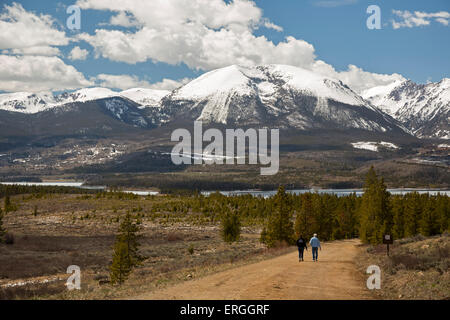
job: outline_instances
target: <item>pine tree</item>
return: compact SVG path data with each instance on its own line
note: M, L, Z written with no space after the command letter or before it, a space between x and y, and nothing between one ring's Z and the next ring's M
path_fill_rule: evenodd
M292 209L290 203L289 198L285 191L284 187L280 186L277 193L273 199L274 203L274 211L269 218L267 225L265 229L264 241L268 247L272 247L278 244L284 243L291 244L295 242L294 231L293 223L291 219L292 215L291 211ZM263 240L263 237L260 238Z
M315 227L315 220L313 208L312 197L312 193L307 193L303 195L300 209L297 214L295 222L295 231L298 235L302 235L308 238L314 233Z
M392 207L393 219L393 233L394 239L400 239L404 237L405 232L405 228L404 223L405 225L404 210L404 201L402 197L398 197L393 198L391 202Z
M113 262L110 268L110 280L111 284L116 284L116 283L120 285L125 282L132 270L132 267L129 262L129 254L127 242L122 239L117 239L114 246L114 251Z
M425 236L429 236L434 235L439 233L440 231L439 217L436 210L436 204L434 198L430 198L427 194L425 197L422 197L424 203L423 208L423 212L422 212L419 224L420 233Z
M404 237L411 237L419 233L419 223L422 211L422 205L420 195L416 192L407 194L405 198L406 199L405 214L404 213L405 219L405 232Z
M241 229L241 224L239 216L240 215L236 212L232 212L228 209L229 210L225 209L226 210L224 214L223 215L221 223L223 225L221 226L222 236L223 240L228 243L234 242L239 240Z
M4 208L5 214L9 212L10 210L11 212L11 203L10 196L8 195L6 195L4 201Z
M375 171L372 165L367 175L364 187L364 193L362 197L359 215L360 217L360 237L363 242L374 244L381 243L383 234L386 233L390 233L392 229L393 221L390 205L390 195L387 191L383 179L378 179Z
M442 233L450 231L450 197L449 197L445 195L439 195L437 196L436 205L436 214L438 218L439 222L439 233Z
M139 254L139 241L140 235L138 234L139 230L140 220L134 222L130 213L128 212L119 227L118 233L114 247L114 252L112 265L110 271L111 283L113 284L117 283L122 284L127 278L133 268L141 264L145 258Z

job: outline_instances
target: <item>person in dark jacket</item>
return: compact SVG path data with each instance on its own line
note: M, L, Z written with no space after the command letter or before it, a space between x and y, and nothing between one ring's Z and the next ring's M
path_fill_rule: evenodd
M303 261L303 255L305 248L307 251L307 245L305 239L304 239L301 234L297 241L297 243L299 254L299 262L302 261Z

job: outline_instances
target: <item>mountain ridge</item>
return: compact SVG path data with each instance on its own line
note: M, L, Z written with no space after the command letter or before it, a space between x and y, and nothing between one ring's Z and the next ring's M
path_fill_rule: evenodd
M54 110L71 103L85 103L91 101L116 98L116 103L127 109L125 100L142 111L138 113L143 117L140 122L143 127L161 126L180 118L222 124L278 126L283 129L291 127L302 130L334 128L351 128L380 131L381 132L400 129L422 138L431 137L449 139L450 79L444 78L440 82L423 85L407 80L371 88L359 94L340 81L298 67L270 64L250 67L234 65L207 72L186 84L172 91L143 88L134 88L118 92L102 87L87 88L55 95L47 92L35 93L23 92L0 94L0 110L23 113L36 114L43 111ZM117 113L112 112L112 116L117 117ZM115 109L114 102L110 107Z

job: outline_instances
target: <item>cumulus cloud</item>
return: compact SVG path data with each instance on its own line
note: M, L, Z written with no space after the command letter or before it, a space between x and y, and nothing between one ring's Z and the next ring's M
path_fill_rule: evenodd
M0 49L11 49L18 53L28 54L31 52L47 55L52 53L60 54L54 46L62 46L67 45L69 41L64 32L57 29L54 19L49 15L37 15L24 9L21 4L13 3L11 6L4 5L3 10L0 14Z
M22 56L0 55L0 90L9 92L26 91L38 92L39 91L52 91L76 89L93 85L91 81L86 80L82 73L78 72L73 66L67 65L58 57L35 56Z
M402 75L394 73L395 74L380 74L368 72L354 65L349 65L347 71L340 72L336 74L336 78L340 79L344 83L351 84L352 89L359 93L367 89L377 86L386 85L391 83L395 81L402 81L406 80Z
M380 85L397 80L401 75L382 75L371 73L350 65L347 71L339 72L325 62L317 59L314 46L306 41L289 36L279 43L274 43L265 37L255 35L255 30L262 27L282 32L282 28L263 16L262 10L252 0L235 0L226 2L222 0L124 0L119 3L113 0L78 0L77 4L83 9L89 9L109 11L113 13L107 28L100 27L92 34L85 33L79 34L74 38L68 38L64 32L57 29L56 24L51 16L25 11L20 4L5 5L0 16L0 49L3 55L20 55L24 57L10 56L7 65L1 65L6 74L18 76L13 69L19 60L24 64L23 68L29 68L33 73L20 80L11 79L11 84L6 84L6 78L2 74L2 90L10 91L17 87L21 90L54 89L68 89L88 83L99 82L104 86L112 88L127 89L131 87L140 87L166 89L174 89L189 80L187 79L175 80L165 79L157 83L151 83L132 75L113 75L101 74L89 81L72 66L66 64L58 58L61 54L57 47L67 45L72 41L85 41L93 47L95 56L132 64L149 61L162 62L173 65L186 64L190 69L207 71L234 64L247 65L267 64L272 63L293 65L339 79L359 91L371 86ZM85 60L90 52L77 46L70 51L68 58L72 60ZM34 69L39 60L52 69L47 79ZM446 15L441 14L434 19L449 19ZM58 74L60 79L52 78ZM65 76L64 70L69 72Z
M104 74L100 74L90 80L97 82L96 83L101 86L112 89L117 89L124 90L132 88L144 88L166 90L172 90L177 88L190 81L190 79L186 78L178 80L164 79L162 81L155 83L151 83L145 80L140 80L137 76L133 75L120 75Z
M134 18L132 15L130 15L123 11L120 11L119 13L111 17L110 20L109 24L118 26L129 27L138 26L139 24Z
M90 79L97 82L100 86L112 89L118 89L125 90L131 88L139 87L144 88L150 88L150 83L144 80L139 80L138 76L132 75L120 75L104 74L100 74L95 77Z
M404 28L405 27L410 28L430 25L431 21L433 20L445 26L448 26L450 19L450 12L443 11L432 13L423 12L417 11L414 12L398 10L393 10L393 14L402 20L398 21L392 20L392 25L394 29Z
M80 47L76 46L70 51L68 58L71 60L86 60L87 57L89 53L89 51L85 49L81 49Z
M60 56L62 55L59 49L55 47L43 46L33 46L35 47L19 48L9 50L5 50L5 54L7 53L17 55L29 55L50 56Z
M173 90L178 88L191 81L193 79L187 78L181 78L183 79L176 80L168 79L164 79L159 82L155 83L150 86L151 89L168 90Z
M206 71L234 64L245 65L267 64L271 63L293 65L339 79L357 90L364 90L370 85L382 85L397 80L399 75L383 75L373 74L350 65L348 71L338 72L330 65L317 59L314 46L306 41L289 36L283 41L275 44L264 36L255 36L254 31L261 26L279 31L283 30L263 16L263 11L251 0L235 0L227 3L222 0L154 0L150 1L134 0L125 0L118 3L112 0L80 0L76 3L83 8L116 12L114 23L121 26L134 25L135 29L131 30L97 29L94 34L83 33L77 37L87 42L94 48L95 55L114 61L132 64L148 61L167 63L173 65L185 64L192 69ZM361 79L366 79L368 84L361 83Z

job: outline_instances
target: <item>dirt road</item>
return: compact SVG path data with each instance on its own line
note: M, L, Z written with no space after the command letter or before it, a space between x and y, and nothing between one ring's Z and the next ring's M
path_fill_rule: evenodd
M324 244L322 249L319 253L319 262L313 262L310 248L305 253L305 262L298 262L298 252L288 254L272 259L244 266L194 280L189 281L135 298L140 299L192 299L197 300L220 299L289 299L293 300L302 299L370 299L371 295L365 286L366 278L356 270L353 260L357 253L359 241L355 240L345 240L332 242Z

